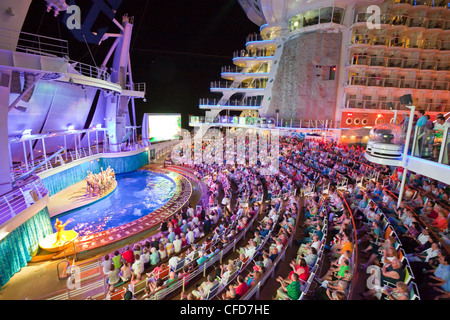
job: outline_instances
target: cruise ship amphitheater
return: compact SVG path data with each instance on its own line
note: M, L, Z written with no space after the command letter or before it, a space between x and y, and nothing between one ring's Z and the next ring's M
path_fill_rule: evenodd
M127 7L126 1L93 1L89 14L81 14L75 1L41 0L41 5L60 19L83 41L108 46L104 60L91 65L71 60L68 40L21 31L32 1L3 0L0 5L0 86L1 112L0 124L0 300L213 300L217 301L334 300L448 300L450 296L449 235L450 153L450 5L448 0L288 0L282 1L236 0L259 33L224 35L243 38L242 44L209 84L210 97L200 97L197 114L151 113L137 115L135 101L147 99L153 92L145 83L133 78L130 46L135 24L145 23L128 16L114 16L119 6ZM102 14L114 23L116 34L100 29L95 33L80 27L93 22L96 14ZM189 127L182 128L184 118Z

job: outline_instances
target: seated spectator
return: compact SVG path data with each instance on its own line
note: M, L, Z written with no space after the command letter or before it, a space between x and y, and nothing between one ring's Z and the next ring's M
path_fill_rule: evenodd
M116 251L115 249L114 253L114 257L112 259L113 264L116 269L120 269L121 268L123 264L122 259L122 257L117 249Z
M136 278L136 279L140 280L141 277L144 272L144 264L142 260L141 261L140 256L141 255L137 254L135 256L134 262L132 266L133 273Z
M129 245L128 244L125 248L125 250L122 254L122 258L127 262L130 264L134 263L134 255L132 250L131 249Z
M280 277L277 278L277 280L281 285L281 287L277 290L277 294L276 295L275 300L298 300L301 294L301 284L298 276L295 272L293 275L292 273L292 280L286 279L284 279Z
M309 271L310 269L307 264L304 258L300 257L297 262L297 264L295 260L291 261L290 266L292 269L289 274L288 278L293 281L292 277L292 273L296 273L298 276L299 281L303 284L305 284L308 279L309 275Z
M130 279L131 281L132 273L133 273L131 268L131 264L129 262L125 261L121 269L121 280L124 282L128 282Z
M165 245L163 243L159 243L158 253L159 255L159 259L162 260L166 259L168 255L167 254L167 250L166 252Z
M121 279L119 275L120 271L120 269L116 269L113 264L110 267L110 272L108 272L107 277L107 282L109 285L114 287L117 284L121 281Z
M164 286L167 286L174 285L174 284L178 279L177 275L174 271L170 271L169 274L169 278L164 282Z
M143 263L144 269L147 269L150 265L150 253L147 247L145 247L143 248L143 252L140 256L140 258Z
M321 283L321 286L317 290L315 296L323 300L333 300L337 292L341 293L345 297L350 286L353 274L350 270L346 270L343 275L344 276L333 281L325 280Z
M237 283L234 287L236 295L236 298L239 299L244 296L247 292L249 288L242 275L238 275L237 278Z
M256 284L261 280L263 270L260 266L256 265L253 266L253 271L249 273L245 279L246 282L249 288L250 288Z
M429 275L429 279L432 282L428 282L428 286L437 293L443 293L435 297L436 301L442 298L446 299L450 297L450 256L440 255L439 260L439 265L435 270L431 270L432 274Z
M171 270L173 271L177 271L176 269L179 261L182 259L181 256L181 255L174 255L169 259L168 264L169 265Z
M110 272L111 268L111 265L113 265L113 261L111 260L110 259L109 255L105 255L102 264L103 269L102 269L104 274L106 275Z
M435 242L431 243L431 247L419 253L412 253L406 254L406 257L410 263L412 268L419 270L422 269L433 269L432 260L437 260L438 256L440 252L440 248L439 243Z
M174 238L173 245L174 253L177 254L181 251L182 246L182 242L180 237L181 236L177 234L176 236L175 234L175 240Z
M443 210L442 210L438 213L438 217L432 222L431 226L437 228L438 232L444 232L449 229L448 228L449 223L447 219L447 215L445 211Z
M225 265L225 264L219 266L218 270L217 268L217 273L216 278L222 285L226 285L228 282L230 276L235 269L235 267L233 263L229 263Z
M160 256L160 255L159 251L155 250L157 249L153 247L150 249L151 251L149 258L149 261L152 266L157 264L161 261Z

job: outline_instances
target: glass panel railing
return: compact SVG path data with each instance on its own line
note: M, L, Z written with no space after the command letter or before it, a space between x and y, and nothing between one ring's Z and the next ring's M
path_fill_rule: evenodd
M421 69L426 70L435 70L437 69L438 61L436 60L422 60L421 65Z
M416 83L417 83L416 88L418 89L431 90L433 86L433 82L429 80L417 80Z
M352 43L355 44L371 44L371 37L368 35L364 33L356 33L352 38Z
M424 17L409 17L407 25L409 27L421 27L426 28L428 20L428 18Z
M370 66L377 66L386 67L386 58L381 56L375 56L370 58Z
M327 7L323 8L320 8L320 18L319 23L330 23L332 20L333 11L333 7Z
M448 129L449 124L445 122L445 118L438 118L434 122L429 120L423 122L419 119L411 134L411 142L407 153L412 156L448 165L449 163L448 159L449 153L449 144L450 140Z
M408 4L414 6L422 5L426 5L432 7L448 7L449 1L447 0L391 0L391 4L395 5L404 4Z
M444 51L450 50L450 41L441 41L439 48L439 50Z
M442 140L440 147L438 161L440 163L448 165L450 164L449 160L450 156L450 132L447 127L447 130L444 129L444 132ZM445 135L445 131L447 131L446 133Z
M438 61L437 68L438 71L449 71L450 69L450 63L446 61Z
M390 37L389 40L388 46L393 47L405 47L406 41L407 43L407 38L405 37Z
M256 49L246 50L235 51L233 54L233 58L248 57L272 57L274 54L275 50L264 48L260 49Z
M444 29L445 27L446 21L443 19L434 19L432 18L428 20L427 24L427 28L430 29Z
M440 45L439 41L437 41L434 39L428 40L430 39L424 39L422 42L422 49L427 50L438 50Z
M408 17L405 15L396 15L392 17L392 22L390 23L394 26L406 25L408 21Z
M368 76L362 75L351 75L347 81L347 85L362 86L390 87L399 88L423 89L424 90L442 90L446 91L450 90L450 86L448 81L442 80L435 80L413 79L395 78L387 76L373 74Z
M433 90L448 90L449 88L449 82L447 81L434 81L433 84Z
M410 69L416 69L420 68L421 62L421 60L419 59L407 59L404 61L403 68Z
M387 67L399 68L403 68L403 63L405 59L392 57L391 58L387 58Z
M404 110L410 110L402 105L398 101L378 100L369 99L353 98L347 98L346 101L346 108L356 108L363 109L361 108L370 109L381 109ZM443 112L446 110L450 110L450 104L446 103L434 103L420 103L417 107L428 112Z
M383 46L387 45L388 41L388 37L384 35L375 35L377 36L373 36L372 39L371 45L379 45Z
M416 80L414 79L402 79L400 83L400 88L415 88L416 82Z

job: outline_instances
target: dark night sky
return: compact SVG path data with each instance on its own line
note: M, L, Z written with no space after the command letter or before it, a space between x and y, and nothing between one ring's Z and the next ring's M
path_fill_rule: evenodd
M163 1L147 0L124 0L116 13L116 18L119 22L125 13L134 18L133 37L131 43L131 63L134 82L147 82L147 103L137 98L136 103L137 123L141 123L143 113L182 113L183 127L187 128L188 114L201 115L205 113L197 107L199 98L218 97L209 91L210 81L220 80L220 70L222 66L232 65L232 57L233 51L244 49L246 36L250 33L257 32L260 28L249 20L236 0L167 0ZM22 31L63 38L69 41L70 59L94 65L88 46L95 60L95 64L100 65L114 40L110 38L100 45L84 43L76 40L62 21L62 14L55 19L53 12L47 13L44 0L33 0ZM109 27L108 32L117 34L120 30L104 16L97 20L98 25ZM81 9L82 15L91 7L91 0L74 0Z

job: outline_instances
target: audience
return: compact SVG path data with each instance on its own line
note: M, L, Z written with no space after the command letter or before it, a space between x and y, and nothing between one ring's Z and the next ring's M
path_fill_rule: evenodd
M437 261L443 252L434 234L443 235L448 231L448 212L440 202L448 200L448 191L445 186L428 178L408 172L408 183L405 189L404 202L397 208L396 197L402 172L398 169L369 163L365 158L363 149L333 142L311 141L290 137L282 137L280 143L280 168L276 176L263 176L263 184L259 183L260 173L240 165L191 165L197 178L204 181L208 191L207 206L195 208L188 206L172 217L162 222L159 237L153 236L147 248L141 243L131 249L127 247L123 252L104 259L103 265L105 271L121 268L121 280L127 282L132 275L139 279L145 273L142 266L155 268L164 261L172 267L169 278L176 282L177 277L173 268L181 259L185 250L186 267L191 261L196 261L196 266L202 265L238 234L247 227L260 208L258 204L262 197L264 185L267 189L268 211L255 229L247 244L236 250L237 257L218 267L213 278L208 278L196 290L195 299L204 299L212 285L217 283L228 287L222 298L229 300L241 298L277 259L295 230L295 224L298 218L295 206L283 206L283 202L292 200L289 196L296 187L306 195L301 238L297 240L297 256L290 264L292 271L284 278L279 278L281 284L276 299L298 299L312 271L321 261L323 250L330 263L330 269L315 276L323 291L321 296L328 299L345 300L354 272L353 268L358 262L352 260L356 244L366 262L361 270L378 268L381 282L389 281L398 287L385 290L381 287L363 293L364 298L386 295L391 299L403 299L409 291L401 287L405 277L404 260L409 262L413 271L425 269L431 271L438 267ZM247 275L238 274L233 284L229 284L229 278L233 271L242 269L250 259L256 262ZM204 237L212 243L209 248L191 246ZM150 281L146 295L155 292L156 281ZM449 289L436 279L436 291ZM396 233L385 234L386 222ZM407 253L400 259L400 248ZM323 238L325 230L329 231L328 238ZM345 201L349 204L350 212L346 208ZM263 245L267 236L267 247ZM433 238L428 227L433 231Z

